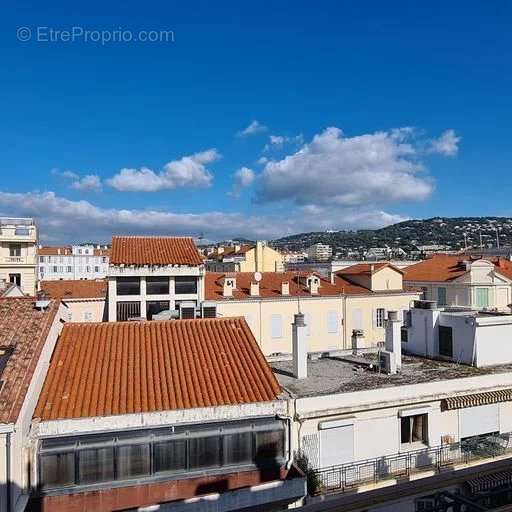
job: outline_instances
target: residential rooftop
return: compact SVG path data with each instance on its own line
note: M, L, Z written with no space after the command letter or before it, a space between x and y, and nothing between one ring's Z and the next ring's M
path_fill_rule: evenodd
M198 250L192 238L188 237L167 237L145 236L116 236L112 238L112 245L110 253L110 263L114 265L132 265L136 266L147 265L163 266L172 265L178 265L199 266L203 264L203 260L199 254Z
M55 281L41 281L41 289L48 297L56 299L92 299L105 298L108 286L106 280L57 280Z
M297 379L292 375L293 361L270 362L271 366L282 387L294 397L299 398L353 392L455 379L485 375L512 372L512 364L482 368L408 355L402 355L402 371L398 374L390 374L380 373L367 369L370 364L377 365L377 353L365 353L356 357L348 355L327 357L314 360L308 360L308 376L304 379Z
M0 423L15 423L22 406L38 361L59 307L59 301L51 300L45 310L36 309L34 297L24 297L22 298L0 298Z
M35 419L50 420L105 416L273 401L281 394L281 389L244 318L226 318L141 322L69 323L65 324L52 357L47 377L34 414Z

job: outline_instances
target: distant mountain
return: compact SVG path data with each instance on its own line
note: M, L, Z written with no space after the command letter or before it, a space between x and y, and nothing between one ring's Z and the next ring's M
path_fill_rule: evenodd
M438 218L405 221L386 227L372 230L312 232L293 235L278 239L271 242L272 246L294 250L304 249L315 243L323 243L332 246L335 252L337 248L347 250L367 250L373 247L380 247L401 248L407 251L414 250L417 246L438 245L448 246L454 250L464 248L466 243L468 247L480 247L481 242L483 247L491 247L496 246L496 229L499 234L499 241L501 246L512 245L512 218L496 217L474 217Z

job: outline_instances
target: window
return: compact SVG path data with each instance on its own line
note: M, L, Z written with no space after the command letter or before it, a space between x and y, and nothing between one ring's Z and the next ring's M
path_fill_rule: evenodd
M249 464L252 462L253 455L252 452L252 432L245 432L243 433L237 433L229 434L224 436L224 465Z
M40 460L41 482L43 488L62 487L75 484L75 454L72 452L64 452L66 453L48 454L42 455Z
M385 320L386 310L383 308L377 308L374 312L375 317L374 318L374 327L381 328L385 327Z
M167 440L169 441L157 442L154 446L154 456L155 472L161 472L185 470L187 466L186 453L186 440Z
M20 257L21 255L21 244L9 244L9 253L10 257Z
M54 266L52 267L53 273L58 273L58 268L57 266Z
M284 431L279 430L277 431L264 431L256 433L256 452L255 456L256 464L259 465L267 463L274 463L277 459L282 457L284 453Z
M95 266L94 268L94 272L97 273L99 272L99 266Z
M72 267L71 266L67 266L67 272L70 273L72 272Z
M169 277L165 276L161 276L157 277L146 277L146 292L148 295L163 294L169 294Z
M192 276L193 277L185 276L175 277L175 294L197 294L197 278Z
M304 313L305 333L306 336L311 336L311 326L312 322L311 315L310 313Z
M439 326L439 355L449 357L453 357L453 336L452 327L443 326Z
M202 468L215 467L220 465L220 440L219 436L212 436L206 437L191 438L189 441L189 465L190 469L197 469Z
M140 295L140 277L117 277L116 283L117 295Z
M401 444L409 444L419 442L427 444L427 422L428 414L420 414L418 415L414 415L403 417L401 419Z
M271 317L271 337L274 338L281 338L282 336L282 316L278 314L273 314Z
M479 308L485 308L489 307L489 289L487 288L476 288L475 293L476 291L475 303L476 301L476 307Z
M338 331L338 325L337 314L336 310L329 310L327 316L327 332L330 333L336 334Z
M14 274L9 274L9 282L12 283L16 284L17 286L21 286L21 274L19 273L12 273Z
M90 312L84 312L84 321L87 322L91 322L92 320L92 313Z
M87 484L97 482L102 482L114 480L114 451L113 447L106 447L104 448L96 448L81 450L79 453L78 478L80 484Z
M428 288L426 287L421 287L422 295L423 300L428 300Z
M117 474L119 479L125 479L143 476L150 474L150 448L149 444L141 444L137 445L122 445L117 448Z
M146 303L146 316L147 320L152 320L153 316L163 311L167 311L170 309L170 305L169 301L150 301Z
M447 297L446 288L442 287L437 288L437 292L438 304L441 306L447 305Z
M117 321L126 321L132 318L140 318L140 302L117 302Z
M44 256L40 256L39 261L42 263L46 262L45 261L45 257Z

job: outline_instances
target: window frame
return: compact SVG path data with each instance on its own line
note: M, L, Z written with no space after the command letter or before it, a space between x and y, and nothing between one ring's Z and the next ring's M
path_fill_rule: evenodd
M125 276L121 277L116 277L116 296L141 296L141 278L137 276L132 276L128 277ZM127 291L122 289L122 284L128 284L128 286L133 286L133 288L128 287Z
M428 445L428 413L422 413L418 414L413 414L400 417L400 444L402 447L420 444ZM422 434L421 439L414 439L415 433L415 423L418 419L422 422L421 430ZM404 442L404 425L408 423L408 440Z

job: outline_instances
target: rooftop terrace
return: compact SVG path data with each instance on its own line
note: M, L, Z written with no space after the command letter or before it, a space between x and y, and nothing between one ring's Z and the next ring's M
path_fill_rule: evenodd
M406 355L402 357L402 373L390 375L367 369L370 364L377 365L377 353L366 353L358 356L336 356L323 358L315 360L308 360L308 377L300 380L294 378L292 372L293 364L292 360L274 362L270 364L281 386L292 395L297 398L325 395L339 393L345 393L405 385L455 379L500 373L512 372L512 364L482 368Z

